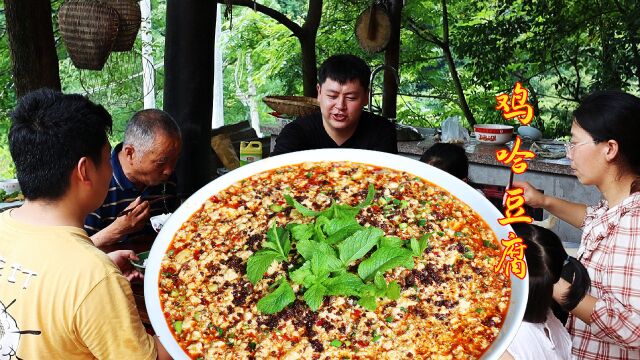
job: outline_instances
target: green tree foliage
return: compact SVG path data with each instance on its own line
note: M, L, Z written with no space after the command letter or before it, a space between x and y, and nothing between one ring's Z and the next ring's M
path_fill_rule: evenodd
M505 122L495 108L495 95L510 91L517 80L530 90L530 101L536 109L535 124L551 137L567 135L571 120L571 112L583 96L597 89L618 88L637 94L640 77L640 3L636 0L550 0L476 1L446 0L450 47L466 100L475 119L480 123ZM246 93L249 79L255 84L261 122L266 123L274 121L269 108L260 101L266 95L302 95L302 75L300 43L287 28L265 15L246 7L235 6L232 19L223 20L222 48L224 60L224 101L225 123L230 124L249 118L249 109L239 99L237 86ZM443 0L417 0L405 2L401 35L400 83L397 118L402 123L436 128L448 116L463 115L443 49L432 41L425 40L424 32L443 40ZM104 105L114 116L113 143L120 141L127 119L142 106L142 86L140 46L138 39L133 52L112 55L102 72L76 70L71 63L57 29L57 12L63 0L52 0L53 18L63 91L88 94L91 99ZM318 63L337 53L352 53L363 57L373 68L383 63L383 54L366 54L359 47L354 32L356 18L371 3L353 0L325 0L317 42ZM3 6L0 1L0 177L12 175L13 170L7 151L8 114L15 102ZM155 64L157 107L162 108L164 36L166 0L152 0L153 55ZM265 0L259 3L277 10L301 26L307 14L308 0ZM374 108L381 104L382 75L371 85L374 92ZM248 60L253 70L248 73Z

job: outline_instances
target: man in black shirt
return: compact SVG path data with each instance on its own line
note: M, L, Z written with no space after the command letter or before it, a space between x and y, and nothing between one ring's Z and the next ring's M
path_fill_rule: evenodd
M385 118L363 111L363 107L368 104L370 67L361 59L352 55L334 55L326 60L319 69L319 83L317 87L320 111L311 115L299 118L284 127L277 138L275 147L271 155L277 155L302 150L326 148L353 148L382 151L397 154L397 145L395 125Z

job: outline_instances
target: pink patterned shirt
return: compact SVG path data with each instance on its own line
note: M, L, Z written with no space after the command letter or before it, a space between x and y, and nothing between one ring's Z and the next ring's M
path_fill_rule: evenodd
M616 206L610 209L605 200L593 207L588 207L583 225L582 241L578 253L578 257L588 270L592 283L590 294L598 299L591 317L591 325L586 324L571 314L566 326L573 338L573 354L579 359L640 359L640 193L635 193Z

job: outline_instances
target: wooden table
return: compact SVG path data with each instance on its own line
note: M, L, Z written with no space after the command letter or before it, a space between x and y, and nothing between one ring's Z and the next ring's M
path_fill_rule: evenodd
M117 250L133 250L136 254L145 251L149 251L155 239L155 236L141 236L130 240L101 247L100 249L107 253ZM135 280L131 282L134 299L141 319L145 326L149 327L151 323L147 313L144 296L144 280Z

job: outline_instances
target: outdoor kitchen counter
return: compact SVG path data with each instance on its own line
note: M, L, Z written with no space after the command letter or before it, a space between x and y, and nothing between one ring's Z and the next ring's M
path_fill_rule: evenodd
M507 166L497 161L495 154L496 151L504 148L509 148L505 145L493 145L480 143L475 140L471 140L464 145L470 163L480 164L484 165L505 167ZM566 158L558 159L540 159L536 158L527 161L529 165L526 171L534 171L555 174L572 176L570 165L570 161ZM419 156L434 143L428 140L418 141L398 141L398 153Z
M470 163L483 165L504 167L506 170L507 166L497 161L495 154L497 150L508 147L505 145L494 145L479 143L477 140L473 139L464 145ZM528 160L529 166L527 171L533 171L545 173L572 176L570 165L570 161L566 158L558 159L539 159ZM424 151L434 144L432 138L428 137L420 141L398 141L398 148L399 154L417 158L421 156ZM271 150L275 144L275 140L283 125L275 124L261 126L261 130L264 134L268 134L272 135L271 144Z

